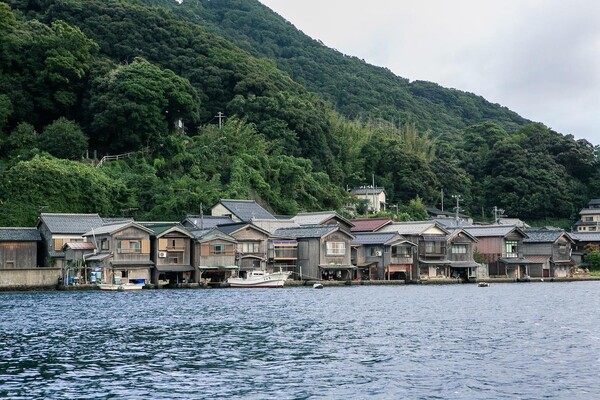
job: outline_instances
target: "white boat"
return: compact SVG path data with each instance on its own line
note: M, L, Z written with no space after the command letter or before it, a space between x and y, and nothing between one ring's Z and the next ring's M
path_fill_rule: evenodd
M479 282L478 285L478 287L488 287L490 286L488 282Z
M313 286L314 289L323 289L323 287L324 287L322 283L314 283Z
M110 291L121 291L140 290L142 289L144 285L142 284L111 284L105 283L107 284L101 284L97 285L99 286L101 290Z
M278 288L283 287L285 282L291 274L291 272L282 272L268 273L262 270L255 270L250 272L246 278L236 277L232 277L228 278L227 282L231 288Z

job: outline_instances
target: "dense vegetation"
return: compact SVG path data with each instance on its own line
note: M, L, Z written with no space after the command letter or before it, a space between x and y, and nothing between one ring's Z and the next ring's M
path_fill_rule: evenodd
M224 197L255 198L278 213L294 213L301 210L343 209L349 200L344 189L376 180L404 213L403 218L420 217L418 204L439 205L441 187L448 195L461 194L465 210L479 215L494 206L504 208L508 214L526 219L571 218L589 197L600 195L596 149L590 143L559 134L540 124L531 124L514 113L474 95L423 82L409 82L386 71L330 49L304 35L256 1L225 0L185 2L181 5L168 0L11 0L0 5L0 225L31 225L42 207L47 212L95 212L117 216L134 209L140 218L175 219ZM97 168L85 164L94 150L102 154L136 152L132 157ZM220 111L228 117L220 129L215 117Z

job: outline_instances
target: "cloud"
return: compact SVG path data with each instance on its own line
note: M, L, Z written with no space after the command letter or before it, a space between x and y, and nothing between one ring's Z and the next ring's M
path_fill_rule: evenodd
M309 35L344 53L356 56L376 65L387 67L400 76L413 80L426 80L481 95L489 100L506 106L527 118L544 123L557 131L600 144L600 77L600 2L593 0L576 0L569 2L554 0L470 0L372 1L260 0Z

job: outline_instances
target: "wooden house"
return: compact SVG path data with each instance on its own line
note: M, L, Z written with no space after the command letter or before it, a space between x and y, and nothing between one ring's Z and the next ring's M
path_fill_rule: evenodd
M254 219L276 219L273 215L253 200L238 200L222 199L211 208L211 215L231 218L233 222L248 222Z
M83 242L85 233L103 225L104 221L98 214L68 214L42 213L39 218L36 226L42 237L44 248L44 258L43 265L61 268L66 267L65 254L63 248L66 243L79 242Z
M394 232L399 234L411 242L417 244L417 250L414 255L412 271L410 275L413 282L420 281L425 281L435 279L450 279L452 271L450 267L450 262L447 256L449 231L434 221L416 221L414 222L396 222L382 227L378 232Z
M237 243L236 239L215 228L207 230L192 230L190 232L194 238L192 257L192 264L199 272L198 281L205 283L218 283L223 282L239 269L236 264L236 255L235 248Z
M140 224L152 230L150 237L151 239L150 257L154 264L151 280L152 284L161 285L167 284L174 286L181 284L193 283L197 282L197 269L192 266L191 260L193 235L180 224L174 223L145 222Z
M479 240L463 229L459 228L445 228L450 232L448 236L448 246L447 257L449 264L451 278L458 278L464 281L475 281L477 278L477 270L480 265L474 261L474 246Z
M470 234L478 239L476 245L476 251L484 258L487 263L490 277L505 278L517 280L527 280L530 275L529 266L532 262L523 255L523 240L528 237L525 232L516 226L498 225L490 225L488 226L476 226L463 228Z
M352 263L356 266L364 271L363 277L373 280L397 280L410 281L412 277L413 258L417 245L407 240L396 232L359 232L354 234L355 238L351 241L352 249Z
M29 269L39 267L42 260L42 247L41 249L42 238L39 231L34 228L14 228L6 227L0 229L0 269L4 270L15 269Z
M256 226L253 223L245 222L222 225L217 226L218 230L232 237L236 240L236 264L240 269L240 276L244 277L248 271L257 270L266 270L267 260L267 245L270 233Z
M571 269L575 264L571 259L572 247L574 241L564 230L556 228L531 228L524 231L528 237L523 240L523 255L532 262L529 267L529 273L531 277L541 278L554 277L565 277L569 276Z
M347 231L336 225L326 224L324 225L303 226L295 228L281 228L274 232L277 237L297 240L297 264L295 276L302 280L318 280L322 279L343 280L356 279L357 268L351 264L351 248L350 244L354 237Z
M153 230L133 221L126 221L107 224L87 232L83 235L87 241L95 242L97 253L86 258L86 263L93 272L99 273L102 282L113 283L151 283L151 273L154 263L151 259L150 235L154 234Z
M572 248L571 258L576 265L581 265L584 261L584 257L587 251L591 249L600 249L600 231L596 232L571 232L567 234L574 242Z

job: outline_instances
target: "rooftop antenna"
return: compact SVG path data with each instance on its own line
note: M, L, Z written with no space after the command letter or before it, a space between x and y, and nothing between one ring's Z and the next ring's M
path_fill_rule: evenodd
M453 195L452 197L456 199L455 215L455 219L458 224L459 218L460 206L460 202L462 199L460 195Z
M493 211L494 217L494 221L497 225L499 223L499 219L504 215L502 214L506 211L504 209L500 209L496 206L495 205Z

